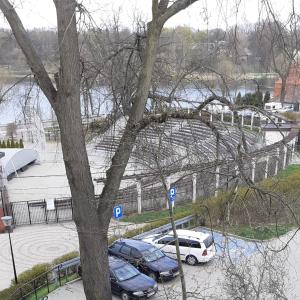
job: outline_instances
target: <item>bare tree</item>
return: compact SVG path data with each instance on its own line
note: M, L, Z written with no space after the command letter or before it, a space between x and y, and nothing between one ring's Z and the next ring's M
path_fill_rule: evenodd
M36 78L39 85L56 113L60 129L63 154L66 170L74 205L74 217L78 232L83 273L83 280L85 292L87 299L111 299L111 292L108 267L107 250L107 233L114 203L124 171L131 153L137 135L136 126L143 118L151 82L153 67L155 62L158 43L161 31L167 20L196 1L197 0L179 0L175 1L161 0L152 0L152 19L147 25L145 50L142 55L142 68L138 75L138 84L135 94L132 99L132 104L127 125L118 148L112 159L110 168L107 170L106 183L99 198L95 198L94 186L92 181L81 122L80 101L80 91L81 71L76 22L76 9L80 8L75 0L54 0L57 14L58 46L59 44L60 66L59 71L55 75L55 86L47 73L39 55L34 48L22 23L14 8L8 0L0 0L0 7L8 22L18 43L24 54L28 64Z

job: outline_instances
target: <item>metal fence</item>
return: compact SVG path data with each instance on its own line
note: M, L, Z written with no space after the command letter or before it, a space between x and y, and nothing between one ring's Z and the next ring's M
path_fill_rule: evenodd
M11 215L12 215L13 219L15 225L25 225L45 223L56 223L64 221L69 221L73 220L73 213L72 198L64 198L54 199L50 206L48 201L44 200L37 200L17 202L5 203L5 211Z
M78 267L80 264L80 259L81 258L77 257L56 266L49 271L42 274L30 281L24 284L19 287L9 296L8 296L7 300L32 300L47 299L47 295L59 287L79 277L78 274Z

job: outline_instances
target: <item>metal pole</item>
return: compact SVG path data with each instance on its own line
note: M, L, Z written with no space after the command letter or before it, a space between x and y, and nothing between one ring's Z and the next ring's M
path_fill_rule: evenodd
M8 231L10 246L11 253L12 259L13 267L15 282L17 285L18 283L16 269L15 264L13 251L11 239L10 232L10 228L9 226Z
M2 187L0 191L1 196L2 206L3 211L3 215L6 216L6 208L4 202L3 194Z

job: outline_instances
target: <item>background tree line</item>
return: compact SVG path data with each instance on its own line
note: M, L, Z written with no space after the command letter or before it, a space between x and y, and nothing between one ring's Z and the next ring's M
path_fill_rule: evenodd
M298 38L299 28L294 26L294 22L291 17L289 22L285 23L272 19L272 13L267 19L258 23L235 26L225 30L220 28L205 30L198 30L185 26L178 26L174 28L164 28L160 38L159 56L175 63L170 67L174 74L179 69L199 65L200 60L202 68L198 70L199 73L206 72L208 68L220 72L225 72L228 76L248 72L276 72L282 78L289 68L291 63L295 61L299 44ZM91 56L90 49L85 42L89 40L89 46L98 44L102 41L102 49L110 54L112 42L119 41L120 50L124 44L129 44L138 37L141 44L143 40L143 28L139 25L133 30L122 28L113 24L103 28L86 29L79 34L79 39L85 51L82 54L84 59ZM48 71L55 70L58 64L58 45L55 30L43 29L34 29L28 31L29 38L38 52ZM0 29L0 67L19 71L28 70L25 58L10 30L6 29Z

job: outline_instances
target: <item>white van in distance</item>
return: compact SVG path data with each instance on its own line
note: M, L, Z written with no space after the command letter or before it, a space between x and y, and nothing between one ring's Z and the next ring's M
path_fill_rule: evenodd
M179 245L181 260L185 262L190 265L195 265L198 263L202 263L207 262L213 259L216 255L216 251L214 241L212 235L208 233L199 232L188 230L182 230L177 230ZM163 235L155 235L149 236L142 240L152 244L161 250L165 252L165 254L171 257L176 258L176 249L174 237L172 232L167 233L169 234Z

